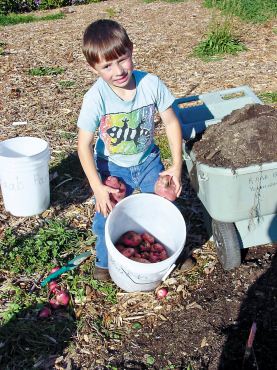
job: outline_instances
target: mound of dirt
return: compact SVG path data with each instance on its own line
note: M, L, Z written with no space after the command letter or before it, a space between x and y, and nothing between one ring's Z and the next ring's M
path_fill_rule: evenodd
M243 108L234 111L223 119L220 123L208 127L202 136L201 140L197 141L193 146L193 151L195 154L197 161L207 164L214 167L222 167L235 169L237 168L277 161L277 142L276 138L277 126L277 110L267 105L255 104L253 105L248 105Z

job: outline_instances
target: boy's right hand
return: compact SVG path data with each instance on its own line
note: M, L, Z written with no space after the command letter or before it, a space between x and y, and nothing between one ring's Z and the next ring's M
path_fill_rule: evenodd
M96 211L102 213L104 217L107 217L108 215L111 211L114 206L114 202L111 202L109 194L112 193L118 193L119 191L120 190L116 189L110 187L103 184L102 184L96 189L94 189L94 193L96 201L96 205L95 207Z

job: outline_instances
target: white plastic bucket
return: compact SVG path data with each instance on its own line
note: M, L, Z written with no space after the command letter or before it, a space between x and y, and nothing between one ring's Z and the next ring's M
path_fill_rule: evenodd
M122 289L128 292L153 290L160 284L161 280L177 259L183 249L186 239L186 225L183 216L176 206L169 201L157 195L153 194L140 193L125 198L117 204L107 218L105 229L105 237L108 253L108 265L110 274L113 281ZM122 234L130 230L140 233L147 231L166 247L169 257L165 260L160 262L147 264L133 261L124 256L116 249L114 245Z
M42 212L48 208L50 201L50 196L49 173L48 164L50 156L50 150L47 142L39 138L33 137L17 137L0 142L0 180L2 193L5 209L15 216L30 216L38 214Z

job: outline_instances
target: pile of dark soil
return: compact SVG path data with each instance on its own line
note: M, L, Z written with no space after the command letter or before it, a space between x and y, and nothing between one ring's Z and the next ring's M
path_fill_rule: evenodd
M201 139L194 144L193 148L197 161L216 167L234 168L245 167L252 165L259 165L268 162L273 162L277 161L276 139L277 125L277 110L268 105L254 104L234 111L223 119L220 123L208 127Z

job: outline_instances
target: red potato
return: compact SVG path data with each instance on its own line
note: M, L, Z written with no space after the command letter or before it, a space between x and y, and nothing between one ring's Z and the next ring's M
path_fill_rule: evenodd
M151 244L147 241L143 241L139 246L141 252L146 252L151 250Z
M157 180L155 185L154 192L158 195L163 197L171 201L177 200L175 199L177 198L176 191L176 187L174 182L172 178L172 176L166 175L164 176L159 176L158 180Z
M119 192L117 193L110 194L115 201L118 202L123 199L126 195L126 186L123 182L119 181Z
M154 263L159 262L161 261L160 256L159 254L154 252L150 252L149 259L150 262Z
M134 256L135 252L136 252L135 249L130 247L131 248L123 248L125 249L121 252L125 257L129 258L133 256Z
M40 318L47 318L51 316L52 314L52 312L50 308L46 306L44 307L39 311L38 316Z
M142 252L141 254L141 258L143 258L149 260L150 253L148 252Z
M137 247L142 242L142 238L141 238L140 234L139 234L134 231L128 231L122 235L120 239L121 242L127 246L133 247Z
M137 262L146 263L154 263L162 261L168 258L168 254L165 247L160 243L155 241L154 237L150 234L146 232L140 234L134 231L128 231L123 234L115 244L115 247L126 257ZM152 243L150 243L150 239Z
M153 244L155 241L154 237L150 234L146 232L145 232L141 234L142 239L146 242L147 242L151 244Z
M136 250L133 256L134 257L136 257L141 258L141 254L138 252Z
M167 288L164 287L160 289L156 292L157 299L163 299L167 296L168 292Z
M50 304L52 309L54 309L54 310L59 308L62 306L57 302L56 298L51 298L49 301Z
M57 304L64 306L67 306L70 300L70 296L68 292L66 290L62 290L56 293L56 298L55 296Z
M120 243L116 243L115 246L117 250L121 253L127 248L125 247L121 244Z
M160 259L163 260L167 259L168 258L168 254L167 254L166 250L165 250L161 252L160 255Z
M114 189L118 189L119 190L118 193L109 193L110 199L113 204L114 205L124 198L126 194L126 185L116 177L114 176L109 176L102 182L106 185Z
M151 251L159 253L163 252L165 250L164 246L163 246L159 243L154 243L151 247Z

